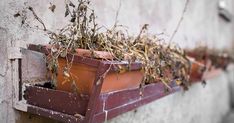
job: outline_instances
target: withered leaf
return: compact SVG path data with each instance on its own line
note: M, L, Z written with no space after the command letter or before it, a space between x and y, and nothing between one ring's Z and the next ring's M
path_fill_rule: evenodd
M119 74L124 73L128 71L128 68L120 65L118 65L118 72L121 73Z
M69 8L67 4L66 5L65 17L67 17L69 14Z
M50 5L49 9L53 12L55 11L56 6L54 4L50 3Z
M33 8L30 6L27 8L31 11L33 11Z
M24 18L21 22L21 24L22 26L25 22Z
M69 4L69 6L74 7L76 6L70 1Z
M71 22L75 22L76 18L74 17L69 21Z
M63 74L64 76L69 78L70 76L70 75L67 71L63 71Z
M207 83L206 80L202 80L202 85L205 86L206 86Z
M20 15L19 11L18 13L14 14L14 17L19 17Z
M182 81L178 79L176 80L175 81L177 85L181 85L182 83Z
M64 51L60 53L60 56L64 58L65 58L67 54L66 51Z

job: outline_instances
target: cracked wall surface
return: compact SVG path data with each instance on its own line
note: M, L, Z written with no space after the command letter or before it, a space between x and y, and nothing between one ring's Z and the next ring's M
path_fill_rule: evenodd
M21 25L20 18L14 18L13 15L23 8L26 4L34 7L34 9L45 23L48 29L54 30L65 25L66 21L63 17L65 11L64 2L56 0L0 0L0 74L0 123L29 123L33 122L36 123L57 122L48 119L15 111L12 107L12 92L11 69L10 62L7 57L7 47L14 46L26 47L28 43L43 44L48 43L49 39L40 31L27 28ZM126 122L133 123L140 123L144 122L149 123L159 122L166 123L178 122L183 123L203 122L210 123L218 123L222 115L224 115L229 109L229 90L228 83L231 83L228 78L232 78L233 74L227 73L209 81L208 84L204 89L200 84L197 84L191 88L191 90L185 93L180 92L169 96L149 104L140 108L135 112L130 112L122 115L108 122L111 123L122 123ZM212 48L230 48L234 38L233 36L234 24L226 22L219 17L217 8L218 0L190 0L186 13L177 34L175 36L173 41L184 47L194 47L195 45L206 44ZM164 32L164 35L161 35L162 38L169 39L175 28L182 13L185 2L185 0L175 1L177 0L122 0L118 18L119 23L128 26L130 34L137 34L143 24L148 23L150 26L149 30L153 33L159 33ZM100 25L104 25L106 27L110 27L114 24L117 11L120 3L119 0L93 0L93 6L95 7ZM227 3L227 9L234 15L234 0L225 0ZM47 8L50 6L50 2L56 5L55 13L53 13ZM29 16L28 18L32 24L39 25L33 17Z

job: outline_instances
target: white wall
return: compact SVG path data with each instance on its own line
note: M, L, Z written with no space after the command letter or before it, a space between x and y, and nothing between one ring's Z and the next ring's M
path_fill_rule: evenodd
M197 45L197 42L202 43L207 43L209 46L214 47L222 48L223 47L228 47L231 41L231 36L233 35L232 28L233 24L226 23L221 19L219 18L218 13L217 4L218 6L218 0L190 0L180 28L178 32L173 41L178 42L182 47L193 46ZM119 12L119 23L123 24L128 26L131 33L138 33L142 25L146 23L150 24L150 31L154 33L158 33L165 32L165 39L168 40L176 27L178 22L180 18L185 4L185 0L143 0L121 0L121 8ZM95 0L95 4L100 22L104 23L108 27L114 23L115 19L115 14L118 9L119 4L119 0ZM229 11L234 11L232 7L234 4L232 0L227 0L227 6Z
M1 123L13 123L16 119L18 123L44 122L49 120L42 118L33 116L30 120L26 114L20 114L14 111L11 106L12 98L12 93L11 70L10 63L7 59L7 47L12 46L21 46L25 47L27 43L46 43L50 40L42 33L37 31L21 27L21 23L19 18L15 18L12 16L24 7L24 2L33 7L49 29L54 30L62 26L65 21L63 18L65 9L63 1L53 0L1 0L0 3L0 84L0 119ZM192 87L190 91L186 92L185 94L177 93L137 109L137 113L130 112L111 121L112 122L137 122L141 123L142 122L179 122L183 123L201 122L212 123L220 121L220 117L229 110L228 81L227 75L223 74L222 76L209 82L206 88L202 88L199 84ZM233 40L233 23L227 23L218 17L217 4L218 0L190 0L187 11L185 14L184 19L173 41L177 42L181 47L192 47L199 44L207 44L211 47L224 48L228 48ZM159 33L163 32L166 34L163 37L167 40L169 39L177 24L182 12L186 0L122 0L118 20L120 24L123 24L129 27L129 31L132 35L138 33L142 25L146 23L150 24L150 31L153 33ZM98 21L103 25L109 27L115 22L115 14L119 5L119 0L93 0L93 5L95 6L98 17ZM227 0L228 9L234 14L234 1L230 0ZM48 8L50 2L54 3L57 7L54 15ZM29 18L37 24L35 20L29 17Z

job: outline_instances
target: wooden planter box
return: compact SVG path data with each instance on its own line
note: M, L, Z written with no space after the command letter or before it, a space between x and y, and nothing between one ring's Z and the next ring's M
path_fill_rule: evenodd
M70 71L71 75L70 78L65 78L63 75L63 69L66 65L66 59L62 58L58 59L59 64L57 82L57 90L72 92L75 89L72 89L72 83L73 79L76 83L77 89L80 94L90 95L92 93L92 89L95 81L99 81L101 79L102 79L103 83L101 89L101 93L105 93L110 92L122 90L134 88L138 88L143 78L143 73L141 70L141 64L136 62L131 64L130 67L127 62L107 61L106 61L85 57L79 55L75 55L74 57L72 55L68 55L68 59L72 60L72 56L73 58L73 62L72 67ZM50 49L45 46L29 45L28 49L44 53L48 55L50 51ZM129 70L119 74L120 68L125 68L127 69L128 66L129 67L131 68ZM102 78L97 78L97 75L101 76ZM96 79L100 79L98 80L94 80Z
M136 108L149 103L155 100L180 90L182 89L174 83L168 85L173 89L166 92L163 83L157 83L153 84L147 85L144 88L143 94L141 97L140 92L141 90L138 88L133 89L129 89L108 93L104 93L94 94L90 96L81 96L73 93L56 90L48 89L40 87L34 86L26 86L26 92L24 96L30 106L28 106L28 112L42 116L51 118L60 121L64 122L77 123L101 123L105 121L115 117L121 114L132 110ZM94 90L100 88L97 86L95 86Z
M109 66L110 70L105 76L103 74L103 82L101 90L101 93L105 93L110 92L122 90L134 88L138 88L143 78L143 73L141 70L141 64L136 62L131 64L130 66L128 64L128 62L123 62L111 61L99 60L91 58L89 58L91 54L90 53L90 52L86 50L78 49L77 54L74 58L72 68L70 71L72 73L70 78L65 78L63 75L63 69L66 65L66 60L63 58L59 58L58 62L59 62L58 74L57 81L57 89L59 90L71 92L74 90L72 86L74 86L72 82L73 80L76 82L76 86L79 93L83 94L90 95L96 75L99 71L98 70L103 68L98 68L98 64L103 63L104 63L106 68L103 69L109 70L108 69ZM203 74L202 70L206 68L200 66L197 64L192 62L191 76L190 79L192 81L198 81L200 77L201 78ZM33 45L29 45L29 49L32 50L44 53L49 56L50 51L50 47L44 46ZM99 56L102 55L101 57L105 57L105 56L109 57L111 56L107 53L98 51L95 51ZM126 71L122 73L117 72L122 68L129 69L126 67L131 67L129 71ZM69 55L70 60L71 59L72 55ZM198 64L202 64L206 62L201 62Z
M128 63L124 62L114 62L104 61L83 57L79 56L75 56L74 61L77 65L79 67L83 65L89 66L93 72L94 80L89 87L89 91L85 90L82 92L87 92L88 94L79 93L75 93L68 91L59 90L55 90L43 87L39 87L32 84L27 85L25 90L24 97L28 104L27 111L28 112L55 119L60 121L67 122L71 122L78 123L82 122L89 123L98 123L114 117L125 112L132 110L140 106L179 90L182 89L173 82L169 85L172 89L166 92L166 87L160 82L154 84L146 85L143 91L138 88L139 82L135 82L137 86L126 87L113 91L114 90L102 91L105 84L105 82L110 84L112 80L108 80L108 76L113 77L120 76L121 73L115 73L119 70L119 66L124 67L128 67ZM139 72L139 76L142 77L141 68L141 64L136 62L131 64L130 70L122 75L121 76L128 76L135 77L130 74L135 74ZM47 49L41 47L39 48L34 45L30 45L29 49L36 51L39 51L44 53L48 53ZM103 74L107 74L107 79L104 78ZM124 82L130 81L122 79ZM105 72L109 69L108 73ZM73 56L67 56L70 58Z
M74 61L80 64L80 63L97 68L95 74L95 78L87 95L65 91L52 89L43 87L39 87L34 84L27 84L23 93L23 96L26 101L27 112L50 118L60 121L64 122L77 123L100 123L117 116L125 112L129 111L163 97L170 94L183 89L173 81L168 85L172 88L167 90L164 85L160 82L155 83L144 86L142 90L138 88L131 88L108 92L102 91L105 79L103 78L103 74L105 74L106 70L110 69L109 74L118 71L119 67L116 65L120 65L123 67L127 67L127 63L117 62L111 62L97 60L78 56L74 56ZM141 69L141 63L132 63L129 71L137 71ZM29 49L37 50L41 52L47 53L49 52L42 48L36 49L35 45L31 45ZM22 78L26 80L27 78L27 74L22 74L20 71L20 82L22 82ZM25 60L19 60L26 63L22 63L23 65L22 72L24 73L25 64L29 64L29 61ZM207 73L208 77L213 77L218 75L218 71L214 74ZM200 73L199 76L191 77L195 80L202 80ZM35 63L41 67L45 65L40 63ZM34 67L31 71L38 72ZM194 69L194 73L198 70ZM35 78L36 77L32 77L28 79ZM22 58L27 58L27 56ZM110 82L106 80L107 83ZM34 58L37 59L37 57Z

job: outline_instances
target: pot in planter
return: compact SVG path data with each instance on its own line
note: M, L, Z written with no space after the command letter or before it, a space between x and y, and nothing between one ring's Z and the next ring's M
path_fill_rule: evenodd
M63 76L63 69L66 65L66 60L62 58L59 58L59 65L57 81L57 89L67 91L71 91L72 89L72 81L75 81L76 86L79 92L83 94L90 94L91 92L92 86L96 76L98 69L99 68L95 67L81 63L78 63L74 61L72 67L70 71L71 75L68 79ZM139 87L143 77L143 73L139 70L134 70L136 71L129 71L121 73L115 72L108 72L104 79L101 91L103 93L131 88L135 88Z
M94 81L99 68L94 64L98 64L100 62L108 62L113 65L116 70L115 71L111 71L105 76L101 90L101 93L104 93L132 88L138 88L143 80L144 73L141 69L141 63L135 63L138 69L134 69L127 71L127 68L121 72L116 72L121 70L118 68L122 66L128 67L128 62L119 62L106 59L114 59L110 53L102 51L95 51L91 52L90 50L82 49L76 49L77 53L73 56L75 57L68 77L64 77L64 68L66 65L66 59L61 57L58 59L59 65L58 69L57 84L56 86L58 90L69 91L71 92L74 91L74 85L78 92L82 94L87 94L88 96L91 92ZM189 58L192 63L190 78L190 81L197 81L201 80L203 75L203 71L205 68L205 60L197 62L194 58ZM47 46L29 45L29 49L34 50L45 53L47 55L49 55L51 47ZM172 79L171 74L169 69L166 73L167 77ZM92 58L94 54L97 59Z
M187 51L187 55L193 59L190 59L191 62L192 60L193 65L192 63L191 74L191 79L194 81L198 81L206 79L206 77L205 77L208 71L210 71L212 67L211 61L206 49L196 48L198 49L190 50L185 50Z
M97 66L94 64L98 64L100 62L108 62L105 60L101 60L104 59L111 59L113 58L111 54L107 52L101 51L94 51L95 57L100 59L93 59L88 57L92 57L92 53L88 50L82 49L76 49L77 52L78 53L74 55L74 59L71 70L70 71L69 77L65 77L64 74L64 67L66 66L67 62L65 58L58 58L59 65L58 70L57 83L56 88L59 90L72 92L74 89L73 87L75 86L78 92L82 94L86 94L88 95L91 93L93 84L94 81L98 70ZM118 70L108 72L103 81L103 84L101 89L101 93L105 93L115 91L127 89L132 88L138 88L143 78L143 73L141 70L140 64L138 64L138 69L131 70L122 72L117 72ZM48 46L29 45L29 49L45 53L47 55L49 55L50 51L50 47ZM127 67L128 66L128 62L118 62L109 60L110 64L113 64L114 69L118 69L119 66L123 66Z
M192 62L191 66L190 81L192 81L193 82L202 80L203 75L207 68L205 62L206 61L197 61L194 59L190 59L191 63Z

